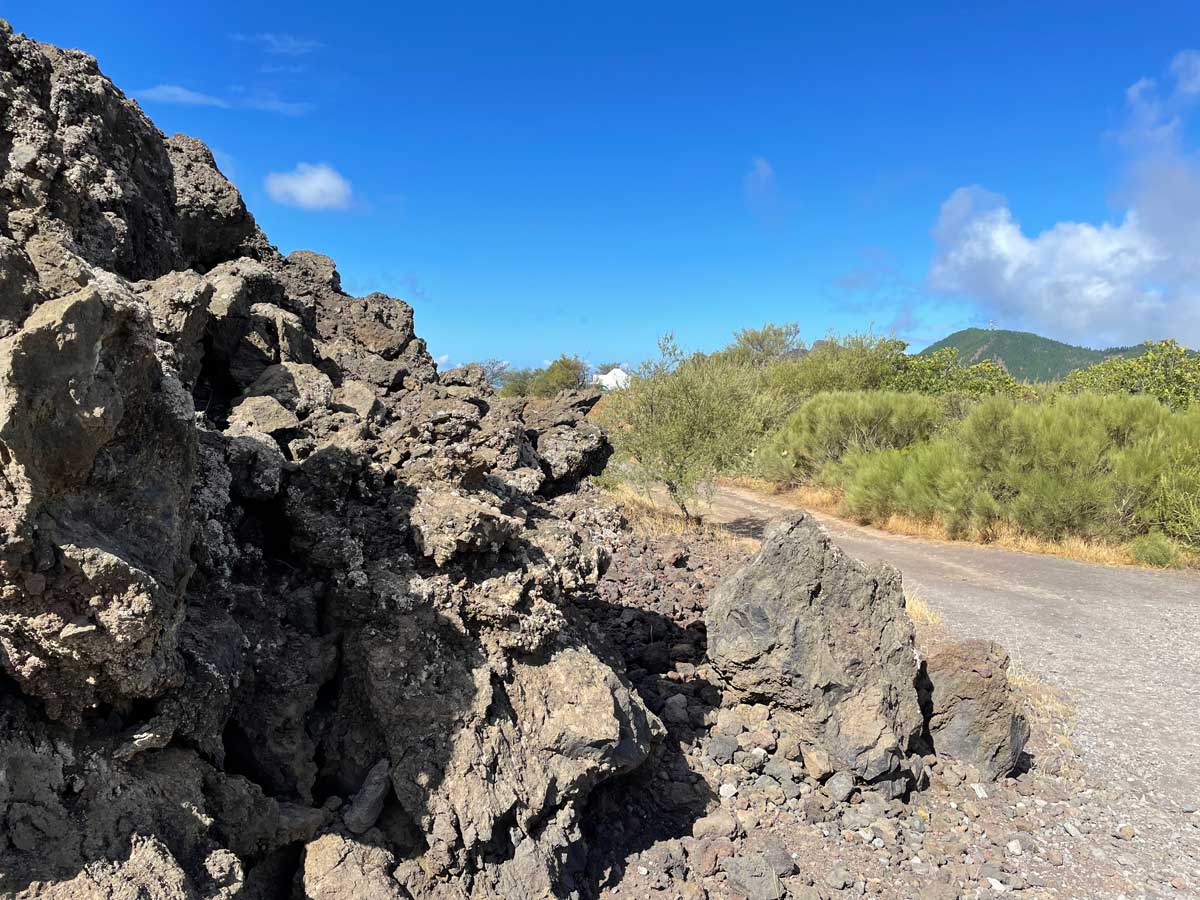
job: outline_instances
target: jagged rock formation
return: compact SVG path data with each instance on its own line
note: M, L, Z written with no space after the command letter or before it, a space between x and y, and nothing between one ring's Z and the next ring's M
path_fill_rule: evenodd
M563 613L565 599L596 581L607 553L557 506L609 453L601 432L582 421L590 400L575 398L537 414L494 396L473 367L439 375L403 301L380 294L355 299L343 292L332 260L303 250L283 257L268 242L205 146L189 137L165 138L84 54L34 43L0 24L0 33L0 420L0 895L28 897L368 897L546 897L573 893L566 849L579 838L578 810L594 784L641 764L662 726Z
M751 700L773 702L794 713L805 764L816 777L843 772L868 782L908 779L907 760L924 727L916 690L918 667L912 626L905 614L899 572L885 567L873 570L844 555L813 520L801 515L772 526L757 557L716 589L706 612L710 660L734 690Z
M771 705L799 744L807 773L829 781L827 787L837 799L847 799L859 783L869 784L888 797L900 796L922 781L923 755L933 750L978 766L985 776L994 779L1013 771L1030 732L1012 697L1006 676L1007 656L997 646L969 641L939 649L925 665L919 659L912 625L905 613L900 573L888 566L869 567L845 555L814 520L801 514L770 527L758 555L714 591L705 612L709 659L735 698Z

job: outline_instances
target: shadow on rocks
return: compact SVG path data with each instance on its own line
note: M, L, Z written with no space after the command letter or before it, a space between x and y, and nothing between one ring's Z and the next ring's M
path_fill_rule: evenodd
M581 815L585 842L571 851L576 855L567 866L575 872L575 887L583 898L598 897L603 888L619 883L630 858L655 846L655 868L669 882L671 875L683 876L687 861L681 841L691 837L693 823L705 816L717 799L703 778L688 765L687 752L707 734L707 722L720 704L720 690L703 677L707 640L702 620L683 625L658 611L608 602L592 594L574 605L593 641L590 648L626 675L647 705L661 720L666 730L647 761L631 773L597 786Z

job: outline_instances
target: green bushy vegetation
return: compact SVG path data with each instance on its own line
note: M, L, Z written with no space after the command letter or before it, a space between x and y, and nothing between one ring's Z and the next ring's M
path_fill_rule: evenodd
M1178 548L1170 539L1160 532L1154 531L1135 538L1130 544L1130 552L1135 561L1142 565L1160 568L1170 567L1176 563L1179 555Z
M951 533L985 539L1001 524L1030 535L1056 540L1071 536L1122 542L1155 529L1179 541L1195 544L1200 536L1200 471L1196 458L1200 437L1200 412L1174 413L1151 397L1085 395L1059 397L1049 402L1019 402L1000 397L982 401L959 421L951 422L929 439L893 448L851 448L842 458L818 471L817 479L842 492L845 512L866 521L884 521L895 513L940 523Z
M660 342L660 357L639 367L625 389L607 395L597 414L619 453L638 464L634 471L648 480L660 482L686 517L692 518L691 503L700 489L719 473L735 470L779 419L783 401L764 385L761 370L728 354L685 354L669 335Z
M532 369L507 369L498 376L501 386L499 392L501 396L550 398L564 390L581 388L587 384L589 371L586 363L578 357L564 354L544 368Z
M1173 409L1182 409L1200 402L1200 355L1170 340L1144 345L1144 351L1133 358L1112 358L1092 366L1072 372L1063 383L1063 389L1072 393L1091 392L1109 394L1143 394L1153 397Z
M937 525L950 534L986 540L1002 532L1052 540L1076 537L1101 542L1132 542L1128 551L1146 564L1165 565L1200 543L1200 378L1196 356L1170 342L1149 346L1134 358L1107 360L1073 375L1059 387L1033 389L990 361L964 366L954 347L910 357L903 342L870 334L831 338L804 349L794 324L739 331L730 347L709 355L684 353L668 338L659 359L638 369L629 388L606 397L602 417L619 451L639 477L661 483L687 516L694 513L693 499L716 475L755 474L781 484L813 484L833 492L848 515L883 523L896 514Z
M757 455L756 470L769 480L797 482L813 478L832 464L838 464L848 453L862 453L883 449L899 449L930 438L948 419L948 405L941 398L909 393L865 391L821 393L805 400L778 430L766 441Z

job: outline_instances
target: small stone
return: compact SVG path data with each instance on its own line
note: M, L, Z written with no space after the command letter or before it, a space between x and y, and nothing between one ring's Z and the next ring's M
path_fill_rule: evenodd
M705 747L705 752L708 757L719 764L727 764L732 763L735 754L739 749L738 742L735 736L717 733L712 736Z
M722 865L729 878L730 884L746 896L747 900L780 900L785 894L786 890L779 877L762 855L750 855L726 859Z
M1116 836L1121 840L1130 841L1136 836L1136 830L1133 825L1126 823L1120 825L1116 832Z
M387 795L391 788L389 761L384 757L378 761L368 773L360 789L353 799L348 810L344 815L343 819L348 829L355 834L360 834L374 826L382 811Z
M843 803L847 801L854 792L854 780L851 774L843 771L835 773L825 784L825 792L836 802Z
M1012 856L1021 856L1023 853L1023 849L1019 840L1013 839L1008 842L1005 846L1006 852Z
M836 890L841 890L846 888L853 884L853 880L847 871L843 867L839 866L827 873L824 879L826 885Z
M696 820L692 827L692 834L698 840L703 840L711 838L732 838L737 835L738 827L736 818L729 812L723 809L717 809L712 813Z
M738 792L737 784L726 782L721 785L718 790L720 797L727 799L734 797Z

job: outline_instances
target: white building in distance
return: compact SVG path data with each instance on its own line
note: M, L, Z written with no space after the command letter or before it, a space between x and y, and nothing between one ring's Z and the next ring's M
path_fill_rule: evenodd
M612 390L625 388L629 381L630 375L619 367L616 367L604 374L593 374L591 378L591 383L606 390Z

